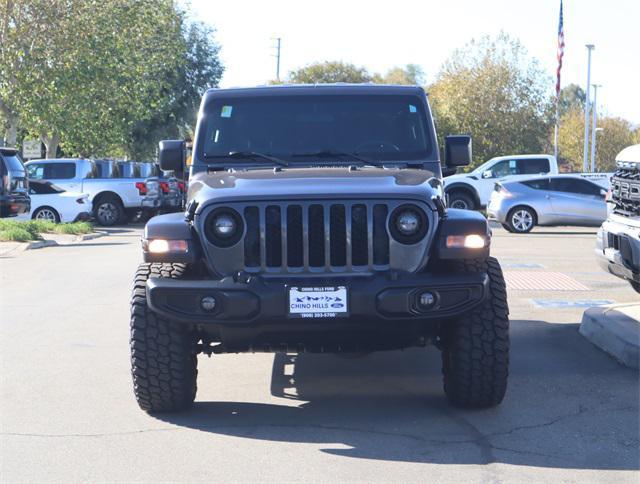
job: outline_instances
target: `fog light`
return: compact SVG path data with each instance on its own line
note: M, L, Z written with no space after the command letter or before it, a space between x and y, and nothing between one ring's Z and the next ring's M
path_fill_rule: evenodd
M446 240L446 248L460 248L477 249L484 248L488 243L488 237L476 234L473 234L464 236L465 235L448 236Z
M185 240L175 240L155 239L151 240L143 239L143 249L155 254L171 252L178 253L184 253L188 251L188 242Z
M201 299L201 307L206 311L213 311L216 307L216 299L212 296L206 296Z
M432 306L435 302L435 297L432 293L428 292L423 292L419 297L419 303L422 308L427 308Z

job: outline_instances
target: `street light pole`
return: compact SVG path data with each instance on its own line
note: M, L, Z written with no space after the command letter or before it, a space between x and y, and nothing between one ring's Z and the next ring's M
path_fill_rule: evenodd
M589 131L589 119L590 97L590 87L591 65L591 57L592 51L596 47L592 44L587 44L586 46L588 50L588 58L587 81L586 89L585 108L585 122L584 139L583 162L583 173L588 171Z
M596 160L596 142L597 120L597 89L602 85L593 84L594 92L592 109L593 111L592 129L591 148L591 173L595 172Z
M276 37L277 44L276 48L277 52L276 57L277 57L276 74L276 78L279 82L280 78L280 66L281 46L281 39L279 36L277 39Z

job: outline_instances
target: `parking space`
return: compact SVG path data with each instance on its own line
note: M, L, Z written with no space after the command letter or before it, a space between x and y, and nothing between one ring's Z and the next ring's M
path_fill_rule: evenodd
M465 412L448 407L442 392L439 353L433 348L350 357L327 355L227 355L200 358L197 404L186 414L151 417L139 410L132 395L128 344L129 294L131 278L140 259L140 226L108 229L109 234L95 241L12 254L0 258L2 378L2 479L6 481L192 480L223 481L357 481L528 482L637 482L639 463L638 373L620 365L585 340L577 331L585 305L606 301L637 302L638 295L623 282L599 270L593 255L595 230L579 228L537 228L529 235L515 235L494 228L493 248L507 275L512 324L511 376L505 402L495 409Z

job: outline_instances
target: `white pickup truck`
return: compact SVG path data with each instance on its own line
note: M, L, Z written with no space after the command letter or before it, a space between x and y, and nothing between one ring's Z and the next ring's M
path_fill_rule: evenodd
M127 216L143 210L142 201L143 197L146 192L145 178L136 177L140 171L128 170L127 177L115 177L118 175L106 174L95 161L83 159L46 159L35 160L25 163L29 179L50 181L65 190L88 194L93 208L93 216L100 225L108 226L124 222Z
M452 208L469 209L473 210L486 207L496 182L516 181L533 177L537 175L554 174L559 174L557 159L553 156L544 154L534 154L532 155L512 155L492 158L469 173L459 174L449 176L444 179L444 189L448 199L448 205ZM580 173L575 175L579 175L603 186L603 188L608 189L611 173Z

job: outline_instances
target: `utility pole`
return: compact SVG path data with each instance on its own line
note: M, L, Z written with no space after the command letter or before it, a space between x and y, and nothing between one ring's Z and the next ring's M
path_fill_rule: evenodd
M596 142L597 120L597 89L602 85L593 84L594 93L593 100L592 110L593 110L592 130L591 147L591 173L595 172L596 162Z
M276 78L279 82L280 78L280 69L281 47L281 39L280 37L273 39L276 40L276 45L274 48L276 49L276 53L275 57L277 58L276 69Z
M590 87L591 65L591 57L592 51L596 47L592 44L587 44L586 46L588 50L588 58L587 79L585 103L585 122L584 139L583 162L583 172L587 172L589 167L588 161L589 141L589 120L590 98Z

